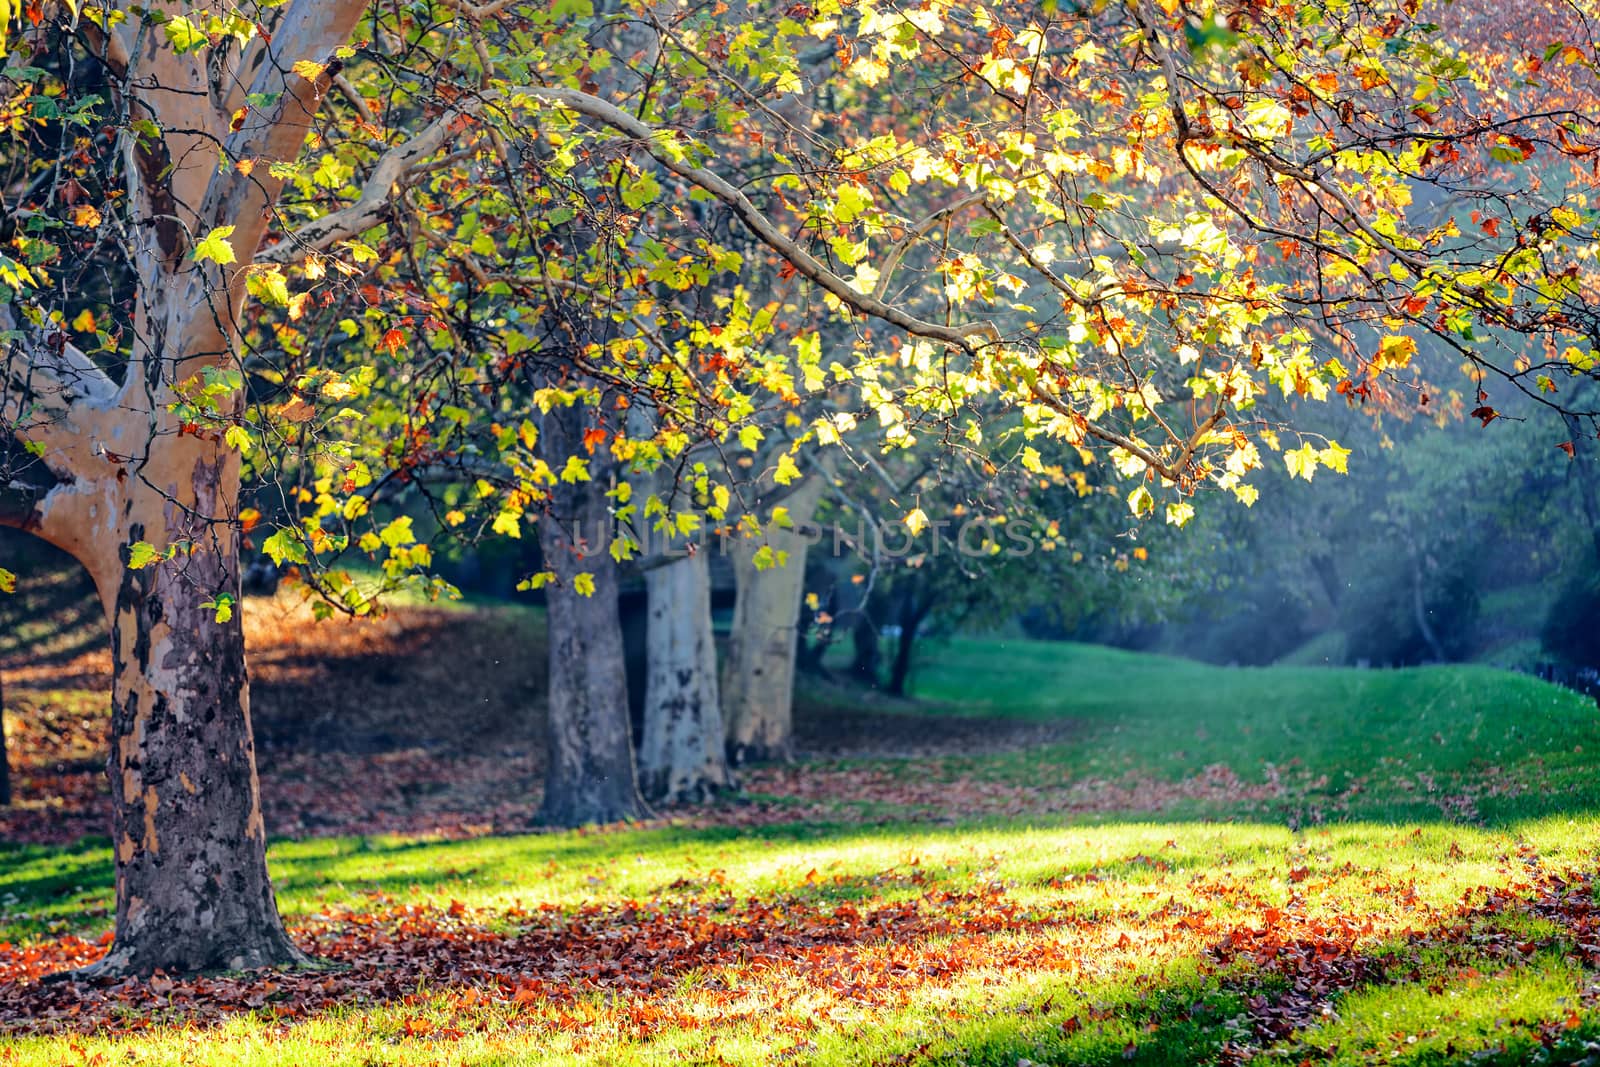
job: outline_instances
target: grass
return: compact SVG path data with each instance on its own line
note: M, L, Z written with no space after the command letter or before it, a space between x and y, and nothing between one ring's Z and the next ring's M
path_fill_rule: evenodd
M513 933L528 926L527 910L630 904L733 923L747 900L818 917L901 902L932 910L944 894L979 894L1017 919L1007 930L953 926L906 943L876 938L680 973L651 993L623 998L579 985L570 997L522 1003L449 985L287 1020L266 1009L213 1025L120 1035L0 1039L0 1064L83 1062L394 1064L955 1064L1285 1062L1413 1064L1577 1062L1600 1033L1595 959L1533 903L1543 872L1594 868L1600 836L1600 787L1584 769L1600 749L1600 718L1591 702L1528 678L1474 666L1376 672L1323 668L1226 668L1075 645L957 639L928 646L914 676L920 704L902 713L1071 723L1070 740L1023 752L815 768L815 774L877 774L949 790L938 818L861 826L846 799L812 821L772 827L679 826L443 841L382 837L275 842L270 854L281 906L296 930L354 911L403 903L443 914L459 908L484 930ZM0 850L0 938L25 945L106 928L112 876L105 848L94 844ZM963 797L1104 789L1118 806L1079 816L1041 809L976 816L958 809ZM1340 966L1280 1034L1269 1011L1295 1007L1306 969Z

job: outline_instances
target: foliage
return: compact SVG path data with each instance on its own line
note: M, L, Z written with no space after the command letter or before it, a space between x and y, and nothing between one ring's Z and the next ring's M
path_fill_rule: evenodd
M268 159L251 139L285 121L282 93L240 93L220 148L223 174L283 190L264 237L252 219L198 219L188 260L213 289L223 263L250 330L224 366L168 382L158 401L192 432L218 435L275 488L268 551L309 571L338 608L370 612L370 594L318 561L357 551L382 564L389 584L429 581L432 547L390 526L394 499L421 490L442 529L518 538L562 482L607 477L610 463L670 467L691 485L692 518L654 501L618 501L620 556L630 552L628 526L737 522L738 465L773 426L825 445L868 423L889 447L912 447L926 427L1027 466L1047 440L1133 480L1125 496L1135 515L1187 521L1186 494L1206 484L1255 500L1254 475L1273 451L1298 478L1345 468L1347 451L1318 432L1261 417L1264 397L1367 396L1410 380L1420 337L1435 335L1470 361L1527 383L1530 367L1500 365L1494 330L1532 336L1555 355L1533 391L1549 394L1592 367L1579 295L1591 270L1592 56L1561 5L1523 25L1538 38L1513 55L1463 5L1377 1L1220 9L1205 3L924 5L917 13L830 2L779 15L625 5L439 3L372 10L350 41L319 55L275 55L265 30L294 10L197 9L181 16L54 4L8 29L13 53L41 59L6 69L17 146L6 160L28 192L5 270L23 318L116 372L135 343L126 272L138 270L121 145L160 156L190 134L132 114L119 48L140 31L177 67L271 57L283 85L315 87L320 111L298 152ZM536 455L540 418L582 402L590 425L574 455ZM763 460L778 475L793 469L792 447ZM44 433L19 411L11 420L26 440ZM1480 380L1471 408L1495 416Z
M1541 637L1545 649L1574 664L1593 666L1600 665L1600 627L1595 624L1600 618L1600 580L1592 574L1581 573L1566 583L1551 606L1545 620Z

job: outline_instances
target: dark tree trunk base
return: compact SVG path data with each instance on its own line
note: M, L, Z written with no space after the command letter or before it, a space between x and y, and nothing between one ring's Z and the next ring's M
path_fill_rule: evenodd
M792 745L764 745L747 743L729 742L727 746L727 757L729 765L733 767L741 767L757 764L785 764L793 762Z
M344 969L344 965L319 960L304 954L284 936L271 938L265 943L244 948L234 945L211 951L200 950L193 958L213 958L226 961L207 966L174 965L171 949L162 952L158 958L151 959L133 949L119 949L114 946L108 955L88 966L47 976L43 981L50 983L92 982L100 980L149 977L158 971L191 975L214 975L265 970L327 970Z

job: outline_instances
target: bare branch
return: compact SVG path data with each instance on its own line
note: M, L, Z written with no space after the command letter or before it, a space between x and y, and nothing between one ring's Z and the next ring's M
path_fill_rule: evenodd
M381 221L389 207L396 186L412 168L442 147L453 123L459 118L459 113L452 111L440 117L413 138L388 150L378 160L354 203L312 221L278 244L259 253L256 261L272 263L285 263L305 254L324 250L339 240L355 236Z
M912 245L945 219L976 203L983 203L987 210L986 194L978 193L961 199L934 212L915 225L897 245L891 250L882 267L879 279L873 293L875 298L884 299L887 295L892 278L905 254Z

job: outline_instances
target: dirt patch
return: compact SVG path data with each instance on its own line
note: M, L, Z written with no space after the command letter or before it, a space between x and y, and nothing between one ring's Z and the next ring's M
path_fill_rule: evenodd
M298 837L392 832L457 836L529 830L542 797L546 649L543 623L536 613L511 609L399 608L383 619L313 621L305 605L285 594L246 602L245 620L252 686L252 711L266 820L272 834ZM791 798L787 803L734 804L663 812L664 816L699 822L762 824L794 820L815 806L817 818L866 818L861 805L835 805L837 798L876 801L879 811L899 811L903 817L936 817L972 806L973 786L949 794L937 784L910 796L902 779L887 771L845 772L825 766L840 761L927 759L1029 749L1070 739L1072 725L928 714L911 701L812 686L796 702L797 766L750 770L744 777L751 791ZM33 657L24 643L0 654L9 703L7 719L16 803L0 813L0 841L59 844L109 832L105 768L111 663L103 636L87 632ZM1003 788L990 792L982 810L1036 810L1042 797L1024 790Z

